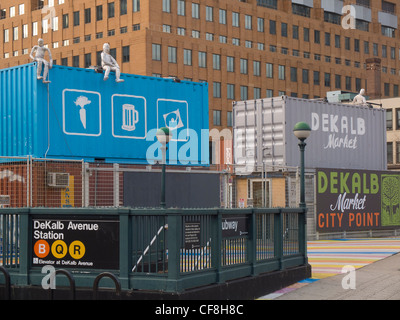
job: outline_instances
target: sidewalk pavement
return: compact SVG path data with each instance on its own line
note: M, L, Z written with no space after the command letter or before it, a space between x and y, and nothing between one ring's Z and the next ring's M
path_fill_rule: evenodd
M368 239L350 239L311 241L307 243L309 263L312 267L312 277L276 292L259 298L259 300L318 300L325 299L329 300L346 299L400 299L400 238L386 238ZM356 289L351 289L349 285L354 285Z
M322 279L314 282L276 298L276 300L400 300L400 253L383 259L363 267L355 270L353 273L354 277L351 281L351 272L340 274ZM354 283L354 289L349 285ZM344 289L341 283L344 283Z

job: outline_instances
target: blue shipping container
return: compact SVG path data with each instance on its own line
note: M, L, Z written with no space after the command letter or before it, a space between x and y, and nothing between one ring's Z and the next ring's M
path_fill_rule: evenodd
M207 83L198 83L186 81L178 82L168 79L127 74L120 75L126 82L116 83L113 72L107 81L103 81L103 75L89 69L55 66L49 71L51 84L44 84L36 78L36 62L25 65L0 70L0 156L24 156L29 155L41 158L57 158L94 160L103 159L108 162L125 162L142 164L151 163L161 158L160 145L155 137L156 129L168 126L172 133L172 139L168 146L167 159L170 164L195 165L209 165L208 88Z

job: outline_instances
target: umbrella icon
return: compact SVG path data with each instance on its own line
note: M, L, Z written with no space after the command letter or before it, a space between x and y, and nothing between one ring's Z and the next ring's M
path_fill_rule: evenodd
M76 106L80 106L81 108L79 111L81 123L86 130L86 110L83 108L87 105L91 103L91 102L87 97L83 96L79 96L75 102L74 102Z

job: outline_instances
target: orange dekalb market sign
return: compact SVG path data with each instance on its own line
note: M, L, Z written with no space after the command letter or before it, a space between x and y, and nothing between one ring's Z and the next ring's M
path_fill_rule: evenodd
M92 217L88 216L46 215L42 216L34 216L32 220L32 251L33 255L32 266L38 266L51 265L55 267L64 268L82 268L105 269L119 269L119 218L100 216Z
M400 226L400 173L389 171L383 171L328 169L317 169L316 225L317 232L324 232L359 231L368 230L385 229Z

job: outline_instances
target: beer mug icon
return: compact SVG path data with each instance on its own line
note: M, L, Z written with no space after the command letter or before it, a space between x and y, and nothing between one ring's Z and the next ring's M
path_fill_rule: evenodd
M136 109L135 111L135 106L130 104L125 104L123 105L122 116L122 129L128 131L134 131L139 120L139 113Z

